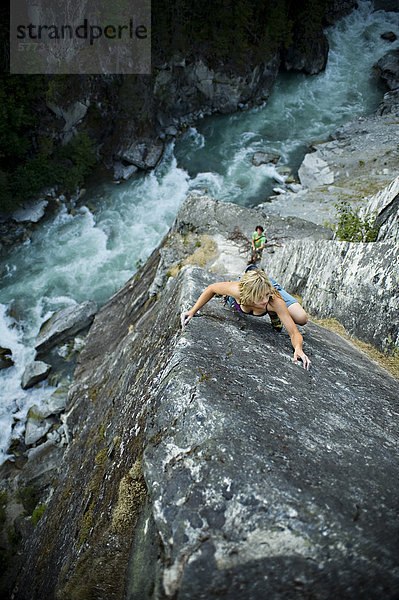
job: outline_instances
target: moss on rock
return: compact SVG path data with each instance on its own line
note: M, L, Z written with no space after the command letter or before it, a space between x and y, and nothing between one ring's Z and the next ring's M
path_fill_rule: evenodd
M137 522L140 510L145 500L147 494L147 490L142 470L142 465L141 460L137 460L129 472L120 482L119 487L117 504L113 512L111 529L116 533L122 534L128 529L132 529Z

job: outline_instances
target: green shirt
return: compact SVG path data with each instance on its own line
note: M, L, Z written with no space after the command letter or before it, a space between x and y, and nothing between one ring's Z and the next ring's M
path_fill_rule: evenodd
M255 231L252 236L252 240L254 241L255 248L259 248L262 244L266 244L266 237L264 233L261 233L260 235Z

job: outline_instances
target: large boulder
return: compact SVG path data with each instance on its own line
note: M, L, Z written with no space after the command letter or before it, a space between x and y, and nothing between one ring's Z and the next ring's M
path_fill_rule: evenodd
M377 71L379 72L380 76L386 83L391 90L397 89L399 86L399 50L393 50L381 58L378 62L376 66Z
M398 587L396 528L399 467L392 457L399 438L399 425L394 415L397 398L397 381L342 338L310 322L304 329L305 349L313 364L310 373L293 363L289 335L275 333L267 319L244 317L213 298L181 332L179 312L193 305L200 292L220 275L196 266L186 266L168 280L156 296L150 297L149 291L160 264L160 249L156 249L146 264L98 313L80 357L68 398L67 425L71 441L58 472L58 484L43 517L22 550L13 599L70 598L217 600L222 594L227 600L295 599L299 597L377 600L394 597ZM194 215L184 217L185 225L195 227ZM223 203L217 203L216 211L223 215Z
M12 217L14 221L19 222L30 222L35 223L39 221L45 214L45 210L48 204L48 200L39 199L16 211L12 213Z
M55 346L61 344L89 326L92 322L97 311L97 304L92 301L86 301L78 305L67 307L56 312L46 321L42 324L35 343L35 347L38 354L43 354Z
M151 170L157 165L162 156L164 148L161 140L147 139L146 140L134 141L129 148L125 150L122 156L123 160L143 170Z
M266 164L267 164L271 163L276 165L280 158L280 155L274 153L257 151L258 152L255 152L252 158L252 165L256 167Z
M331 185L334 181L334 175L326 161L321 158L317 152L313 152L306 155L298 171L298 174L301 184L308 189L313 189L325 185Z
M53 424L50 419L46 419L46 415L37 405L33 405L29 410L27 419L24 442L26 446L32 445L39 441L43 436L47 434Z
M46 379L52 367L46 363L42 361L34 361L28 364L23 374L22 379L21 385L24 390L28 389L32 387L38 383Z

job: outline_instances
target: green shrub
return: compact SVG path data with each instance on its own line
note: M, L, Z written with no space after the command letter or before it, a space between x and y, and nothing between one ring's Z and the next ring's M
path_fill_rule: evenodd
M48 505L44 504L39 504L35 509L31 517L31 521L33 524L35 528L37 524L42 517Z
M346 200L335 204L337 223L332 227L335 233L335 237L340 241L361 242L373 242L377 239L379 228L374 226L375 216L368 213L361 217L359 210L353 209Z

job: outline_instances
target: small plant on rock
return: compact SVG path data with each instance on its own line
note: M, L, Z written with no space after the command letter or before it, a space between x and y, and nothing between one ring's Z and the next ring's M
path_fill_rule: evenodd
M353 209L347 201L342 201L335 204L337 221L332 227L335 233L335 238L340 241L361 242L373 242L377 239L379 228L374 226L375 216L366 212L363 217L358 210Z

